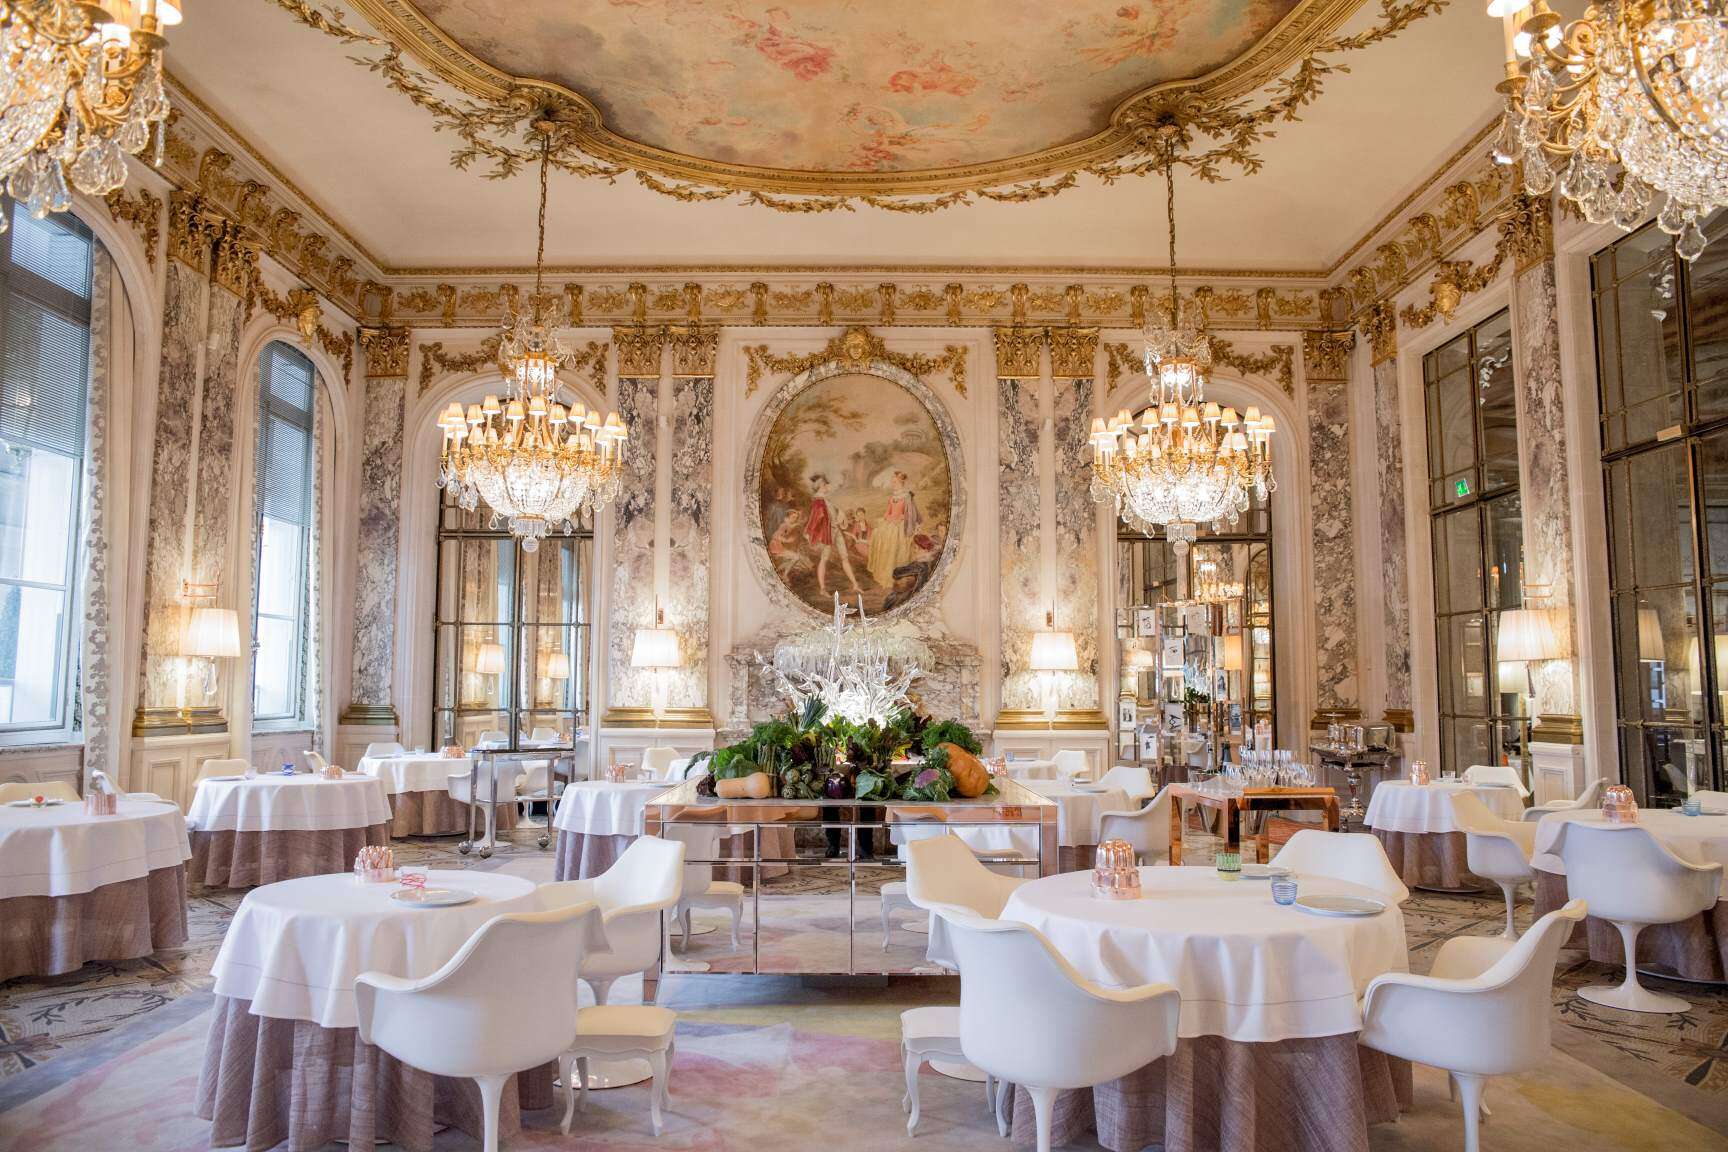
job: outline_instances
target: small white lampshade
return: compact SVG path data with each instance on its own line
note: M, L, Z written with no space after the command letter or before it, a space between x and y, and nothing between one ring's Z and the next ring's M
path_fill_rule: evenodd
M674 630L665 628L640 628L635 631L631 667L650 669L674 668L680 666L681 660L677 634Z
M1500 615L1496 657L1502 662L1548 660L1562 658L1564 652L1550 612L1542 609L1512 609Z
M1076 645L1072 633L1053 631L1034 632L1030 657L1030 669L1037 672L1071 672L1079 669Z
M1488 0L1486 7L1486 13L1489 17L1498 19L1508 15L1512 15L1529 5L1529 0Z
M1636 618L1637 638L1640 662L1662 662L1666 660L1665 640L1661 627L1659 614L1653 607L1640 607L1637 611Z
M1241 671L1243 667L1243 637L1239 632L1222 636L1222 647L1221 666L1228 671Z
M485 642L480 645L476 659L475 672L482 675L499 675L505 671L505 652L502 644L495 642Z
M237 658L241 653L237 612L231 609L208 607L197 607L190 610L183 639L182 654L188 656L219 658Z
M546 678L561 680L570 678L570 660L568 654L562 651L554 651L548 656L546 669Z

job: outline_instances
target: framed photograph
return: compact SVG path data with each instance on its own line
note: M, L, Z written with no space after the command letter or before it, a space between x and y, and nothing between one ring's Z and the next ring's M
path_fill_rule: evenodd
M1125 730L1132 729L1137 723L1137 701L1132 697L1118 698L1118 710L1117 723L1119 730Z
M1179 636L1165 636L1160 649L1160 666L1166 670L1180 670L1184 663L1184 645L1183 638Z
M1157 634L1158 615L1155 607L1141 607L1134 610L1134 633L1136 637L1150 637Z

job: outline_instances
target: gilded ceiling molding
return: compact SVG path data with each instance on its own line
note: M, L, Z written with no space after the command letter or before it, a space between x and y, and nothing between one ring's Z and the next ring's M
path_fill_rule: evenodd
M365 378L369 380L383 378L406 378L409 372L410 334L406 328L391 327L387 328L360 328L359 333L359 344L365 355Z
M1052 378L1094 378L1096 371L1096 355L1100 331L1096 328L1051 327L1046 330L1051 353Z
M1106 355L1106 389L1113 389L1123 375L1144 374L1144 350L1123 342L1106 342L1104 346Z
M1046 337L1046 329L1016 326L998 327L993 330L997 379L1037 379L1041 377L1042 355Z
M128 197L124 188L114 190L107 195L105 202L111 217L115 220L130 225L144 247L148 266L153 269L156 263L157 249L161 234L162 199L152 194L149 189L139 186L134 197Z
M766 372L789 376L797 375L823 365L836 364L860 372L872 361L887 363L920 379L934 372L945 372L956 391L963 396L967 395L966 349L959 345L947 345L941 356L895 352L888 349L882 338L862 325L847 328L818 352L805 355L774 355L765 344L744 348L748 363L745 396L753 396Z
M1379 301L1359 316L1358 326L1363 336L1369 342L1372 363L1376 365L1397 355L1397 315L1390 301Z
M489 367L495 367L502 373L504 369L499 357L501 336L494 334L485 339L476 349L460 353L446 352L442 340L420 344L420 358L419 392L422 396L429 390L440 373L473 373Z
M1350 356L1355 346L1356 337L1354 331L1304 332L1303 357L1305 379L1311 382L1340 382L1348 379Z
M686 326L669 326L666 332L666 341L671 356L671 376L676 377L711 377L715 375L719 331L716 327Z
M1271 345L1267 352L1257 355L1240 352L1228 341L1214 334L1209 339L1213 362L1227 366L1246 375L1274 379L1287 397L1294 397L1295 391L1294 371L1295 345Z
M1106 181L1161 172L1159 133L1173 131L1181 147L1176 160L1204 181L1222 180L1230 169L1249 175L1260 168L1259 146L1321 95L1326 78L1346 67L1332 58L1380 43L1446 6L1448 0L1377 0L1378 21L1362 32L1344 36L1338 29L1362 7L1362 0L1306 0L1247 52L1202 77L1161 84L1120 101L1105 128L1079 141L997 161L914 171L806 171L731 164L660 149L611 132L597 103L543 78L511 76L466 51L405 0L353 0L371 31L348 23L342 11L324 0L270 0L302 23L361 53L353 58L459 140L450 160L458 169L484 165L493 177L512 177L540 158L528 124L548 113L561 124L553 140L552 163L564 172L610 180L628 175L652 191L689 203L733 199L788 213L850 211L861 204L897 212L926 213L975 201L1022 202L1041 200L1076 186L1080 173Z
M613 332L613 343L617 349L618 377L645 377L658 378L661 374L662 352L666 339L666 332L662 327L614 327Z

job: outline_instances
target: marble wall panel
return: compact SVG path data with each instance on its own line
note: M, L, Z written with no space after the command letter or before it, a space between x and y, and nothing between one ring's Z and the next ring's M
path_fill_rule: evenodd
M238 582L245 581L249 566L225 571L238 495L250 480L234 474L236 439L235 423L239 397L239 340L245 317L243 299L228 290L214 286L210 288L204 373L199 406L199 434L192 536L191 579L198 583L219 584L220 603L231 606L242 602L250 592Z
M1523 509L1525 578L1528 583L1548 583L1553 591L1544 606L1552 610L1567 653L1577 651L1571 607L1575 580L1565 406L1561 373L1553 261L1545 259L1519 272L1515 283L1516 337L1521 344L1516 386L1519 439L1523 455L1520 494ZM1578 714L1575 662L1567 658L1531 666L1537 716L1574 716Z
M1311 554L1316 644L1316 709L1358 709L1360 705L1358 669L1357 610L1352 499L1350 417L1347 384L1342 381L1313 381L1309 389L1309 422L1313 545Z
M1411 654L1404 459L1396 356L1376 363L1373 374L1383 611L1382 615L1385 688L1384 709L1411 710Z
M607 704L609 708L647 708L652 704L651 672L631 668L630 660L636 629L653 626L655 602L655 572L656 464L658 452L658 377L621 377L618 381L618 412L628 431L628 446L619 495L612 504L612 582L608 615L608 681Z
M113 262L99 242L93 250L90 334L91 363L86 415L84 539L81 543L84 603L79 675L78 725L84 734L84 770L114 771L109 685L112 659L110 644L111 607L109 569L112 527L108 514L108 410L111 387L111 343L114 319Z
M668 693L669 708L708 708L711 532L713 489L712 432L715 384L712 378L677 378L672 381L671 443L667 623L679 632L684 665L669 677Z
M1058 378L1054 383L1053 427L1056 601L1058 627L1074 633L1080 673L1067 679L1058 706L1066 708L1091 709L1099 707L1098 558L1097 506L1091 496L1092 450L1089 438L1095 384L1092 378Z
M396 603L399 561L398 553L405 411L407 380L403 376L366 379L361 467L361 480L352 654L351 716L357 719L382 719L384 709L392 709Z
M1032 633L1044 627L1045 603L1041 577L1041 508L1039 475L1040 385L1038 380L998 379L998 423L999 427L998 508L1001 592L1001 645L1002 709L1029 709L1042 707L1042 693L1035 674L1028 670Z

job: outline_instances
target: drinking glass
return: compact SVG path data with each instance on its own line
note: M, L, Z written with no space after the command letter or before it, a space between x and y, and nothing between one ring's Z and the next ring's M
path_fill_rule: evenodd
M1226 880L1239 880L1241 870L1241 856L1239 851L1228 850L1221 848L1215 853L1214 861L1216 870L1220 877Z
M1272 877L1270 884L1272 897L1277 904L1286 906L1294 904L1298 894L1298 883L1294 873L1282 873Z

